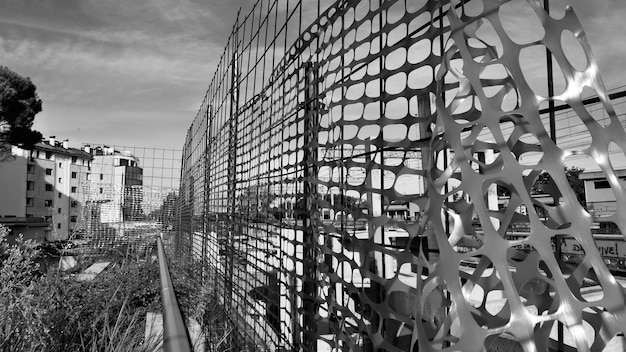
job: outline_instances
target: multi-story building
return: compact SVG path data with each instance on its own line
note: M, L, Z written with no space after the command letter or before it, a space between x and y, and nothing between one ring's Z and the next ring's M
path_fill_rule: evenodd
M579 178L584 181L584 187L587 211L595 217L594 228L603 233L620 233L618 226L610 220L612 215L619 211L617 202L614 191L604 173L599 170L594 172L584 172L580 173ZM622 187L626 187L626 169L616 169L614 173Z
M93 148L85 145L84 150L93 156L92 171L92 176L90 184L90 194L92 200L100 203L99 221L103 223L118 223L124 221L138 220L142 214L142 200L143 170L139 165L139 160L129 152L116 150L109 147L101 147Z
M13 159L0 164L0 193L2 197L0 204L0 216L9 217L40 217L51 225L44 235L47 240L57 240L68 239L78 220L80 209L78 193L80 184L90 179L92 155L80 149L70 148L67 139L59 144L53 136L49 140L36 144L33 150L28 151L16 147L12 148Z

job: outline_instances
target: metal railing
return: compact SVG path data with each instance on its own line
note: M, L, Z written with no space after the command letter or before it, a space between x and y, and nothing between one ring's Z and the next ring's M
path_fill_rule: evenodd
M191 351L191 344L187 328L181 313L176 297L171 279L163 246L161 239L157 238L159 269L161 288L162 309L163 317L163 347L165 352L184 352Z

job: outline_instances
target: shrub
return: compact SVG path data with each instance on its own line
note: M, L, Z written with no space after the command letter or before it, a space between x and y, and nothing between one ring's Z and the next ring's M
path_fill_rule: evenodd
M66 276L56 270L51 270L42 276L35 261L40 252L35 244L18 238L17 245L9 246L6 240L8 230L0 225L0 318L0 351L153 351L159 341L144 341L145 315L148 311L161 311L158 267L153 263L129 262L124 265L116 265L92 281L82 282Z
M103 272L93 281L78 281L72 276L54 269L42 274L35 261L41 252L34 243L18 239L16 246L8 246L6 239L8 230L0 226L0 318L0 351L98 351L153 351L160 340L144 341L145 317L147 312L161 312L158 263L127 260L120 261L118 256L98 259L112 262L111 267ZM199 285L201 269L197 263L182 261L169 261L169 267L176 295L183 315L212 326L220 326L209 337L218 351L233 343L232 328L223 311Z
M0 225L0 318L0 351L37 351L46 346L49 336L47 327L44 323L43 316L45 312L35 294L38 277L38 266L34 261L38 254L34 243L30 241L24 241L19 237L16 245L9 246L6 240L9 230L5 227Z
M83 282L70 278L64 278L55 273L48 273L39 286L39 295L50 302L46 316L46 325L50 327L51 338L47 347L51 351L135 351L141 346L145 327L145 316L148 311L160 311L160 305L158 273L152 264L130 262L123 266L117 265L102 273L95 280Z

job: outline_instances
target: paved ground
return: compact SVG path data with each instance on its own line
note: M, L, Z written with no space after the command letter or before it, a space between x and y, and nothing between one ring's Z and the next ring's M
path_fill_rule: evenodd
M110 264L110 262L98 262L93 264L82 272L76 276L77 280L82 281L89 281L93 280L96 276L107 268Z
M163 323L163 319L162 314L149 312L146 316L146 321L144 337L146 341L156 340L160 341L157 346L154 352L160 352L163 350L162 345ZM195 320L191 319L187 324L187 328L192 341L194 352L201 352L205 351L205 339L200 325Z

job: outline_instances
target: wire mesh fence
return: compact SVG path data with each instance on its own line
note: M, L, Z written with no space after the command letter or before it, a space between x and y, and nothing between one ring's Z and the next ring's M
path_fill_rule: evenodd
M141 258L151 255L155 247L155 236L167 235L174 232L176 204L178 197L178 186L180 178L180 151L140 147L110 146L87 144L82 149L93 157L90 163L77 177L81 181L71 190L75 197L71 207L77 209L69 239L79 245L73 252L83 255L112 254Z
M451 350L477 351L512 344L527 350L545 350L557 343L600 350L623 330L625 319L623 290L606 267L591 234L592 216L578 203L564 173L564 156L587 154L608 178L615 170L604 161L610 140L623 151L626 141L622 126L597 79L586 88L599 97L611 130L599 129L582 104L582 90L563 98L589 134L594 148L576 152L550 138L549 121L538 113L553 97L533 90L545 75L528 76L527 46L511 40L506 22L524 12L539 19L535 24L547 34L533 42L544 51L549 48L570 86L582 85L564 53L557 26L582 34L579 22L570 10L562 19L554 19L535 1L500 2L496 1L287 1L259 0L247 16L239 16L184 145L177 219L176 256L200 263L201 269L193 279L220 302L237 337L232 342L237 350L343 350L368 351ZM561 236L571 236L587 255L578 266L566 267L560 261ZM556 181L544 190L556 200L549 204L531 197L531 190L544 171ZM596 280L605 296L593 305L579 295L585 280ZM515 240L506 239L515 221L525 221L531 235ZM508 189L511 202L498 206L497 187ZM597 73L589 63L583 72L597 78ZM624 196L615 183L614 194L619 203Z

